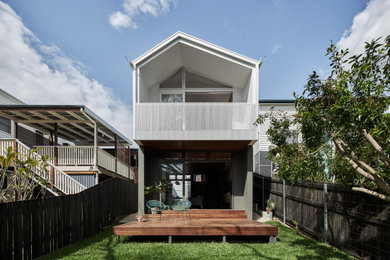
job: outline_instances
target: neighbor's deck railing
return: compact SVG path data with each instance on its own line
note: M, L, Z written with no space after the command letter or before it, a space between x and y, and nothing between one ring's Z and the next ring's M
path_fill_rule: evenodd
M56 166L49 161L47 169L41 169L38 167L33 168L34 173L40 177L48 182L53 184L55 188L56 188L65 194L74 194L83 191L86 187L68 175ZM36 152L32 153L30 148L16 139L0 139L0 155L5 155L8 147L12 147L15 152L15 147L21 159L24 159L31 153L31 155L34 159L40 159L41 155Z
M258 113L258 108L257 104L237 103L231 103L135 103L135 139L142 140L256 140L256 128L254 124Z
M56 146L58 149L58 159L57 166L94 166L94 150L93 146ZM120 161L114 156L100 148L98 148L97 155L97 165L122 176L126 178L134 179L134 174L131 173L131 167L127 165ZM38 152L39 154L44 155L48 155L52 163L54 163L52 158L54 158L54 146L40 146Z

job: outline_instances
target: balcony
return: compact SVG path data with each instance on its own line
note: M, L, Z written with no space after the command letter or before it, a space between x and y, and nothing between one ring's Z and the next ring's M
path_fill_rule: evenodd
M256 129L254 125L258 111L257 110L257 104L239 103L135 103L135 126L134 139L137 140L232 140L256 140Z
M58 151L58 159L57 166L65 170L71 167L80 169L84 166L91 168L95 165L94 147L92 146L40 146L37 152L41 155L48 155L50 163L54 163L55 149L59 150ZM96 165L107 170L117 174L125 178L128 178L134 180L134 169L114 156L109 153L98 147L97 152L97 161Z

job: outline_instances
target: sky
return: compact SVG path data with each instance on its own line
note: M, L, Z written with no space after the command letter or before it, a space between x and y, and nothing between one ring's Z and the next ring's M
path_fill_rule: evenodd
M83 104L130 138L132 126L132 75L128 62L136 58L177 31L181 31L255 59L261 59L259 99L292 99L292 92L302 93L309 74L316 70L324 79L330 72L326 49L332 40L341 49L349 48L352 54L363 51L364 42L390 33L390 0L255 0L251 1L215 0L114 0L110 1L98 0L13 0L0 2L0 87L25 102L31 104Z

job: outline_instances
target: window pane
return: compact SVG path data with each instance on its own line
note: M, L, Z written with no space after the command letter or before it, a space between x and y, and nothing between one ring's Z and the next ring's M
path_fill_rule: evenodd
M183 102L183 94L162 94L162 102L165 103L174 103Z
M186 88L230 88L232 87L223 84L204 77L198 75L190 72L186 71Z
M195 92L191 93L185 93L186 97L186 102L232 102L232 98L233 94L232 92Z
M182 88L182 70L180 70L166 80L164 82L160 83L160 88Z

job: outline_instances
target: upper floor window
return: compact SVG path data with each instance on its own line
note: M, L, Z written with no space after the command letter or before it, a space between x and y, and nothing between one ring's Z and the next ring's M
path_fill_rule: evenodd
M160 83L160 88L182 88L182 74L183 74L182 70L179 70L167 79L164 81Z
M182 68L159 84L159 89L164 90L161 94L161 101L165 102L233 102L233 87L228 85L206 77L190 71L184 68Z
M232 89L232 86L228 85L206 77L187 70L187 69L182 68L166 79L160 83L160 88L164 89L168 88L172 88L177 89L177 88L196 89Z

